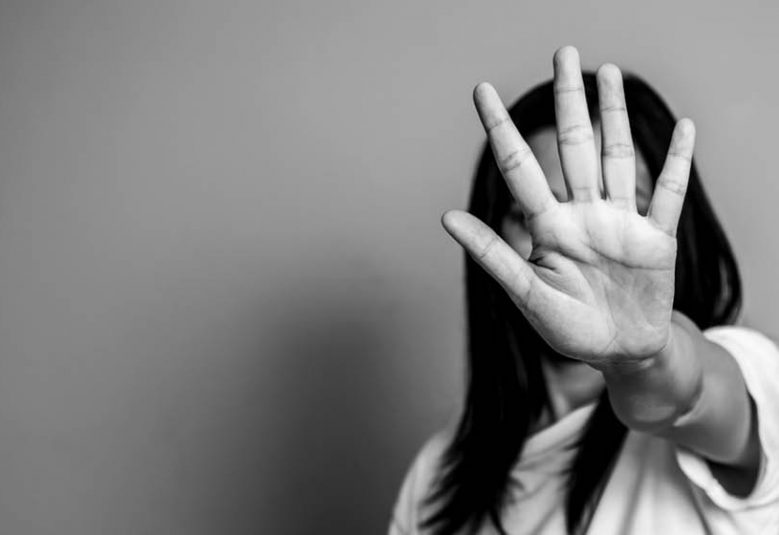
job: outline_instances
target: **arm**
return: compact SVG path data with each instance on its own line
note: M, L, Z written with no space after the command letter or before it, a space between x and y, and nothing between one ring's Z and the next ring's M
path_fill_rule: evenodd
M597 74L602 137L601 169L606 198L599 191L598 162L576 49L565 47L554 55L554 79L558 148L569 200L560 204L551 193L543 172L491 86L482 83L474 90L474 100L501 172L525 216L533 250L526 261L491 228L466 212L450 211L443 215L443 226L502 287L536 330L554 350L603 371L612 404L619 418L630 427L663 436L708 458L723 483L733 490L746 488L759 463L756 417L736 362L724 349L708 341L688 319L673 310L675 287L676 231L684 200L692 158L696 130L689 119L678 122L646 216L637 213L635 199L635 159L620 72L613 64L601 67ZM727 485L728 474L737 476L735 485Z
M664 437L707 458L714 474L726 490L738 496L746 496L756 483L760 460L760 447L757 432L757 416L738 365L724 348L706 339L694 323L682 314L674 311L671 328L671 342L660 352L637 367L614 367L602 369L613 409L622 422L630 428Z

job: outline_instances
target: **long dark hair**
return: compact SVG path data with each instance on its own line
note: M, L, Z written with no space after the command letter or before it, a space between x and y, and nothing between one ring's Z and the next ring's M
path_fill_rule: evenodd
M439 535L475 530L490 520L500 533L505 533L500 518L513 484L510 472L520 457L531 427L550 404L538 354L544 343L507 296L504 290L466 254L465 262L468 336L468 380L465 406L457 429L441 459L437 480L425 503L435 508L422 524ZM735 322L741 308L741 283L733 252L707 198L694 163L678 228L674 308L691 318L700 329ZM593 509L595 498L602 490L628 431L614 414L604 389L579 441L576 455L569 469L566 504L566 523L569 534L584 526ZM654 182L661 171L676 120L660 96L644 81L633 75L624 75L624 88L631 129L637 149L642 153ZM485 145L474 177L468 210L500 233L502 222L510 207L512 197L500 173L489 146ZM551 80L526 93L508 111L524 138L541 128L555 125L554 100ZM590 114L596 117L598 100L595 74L585 71L583 78Z

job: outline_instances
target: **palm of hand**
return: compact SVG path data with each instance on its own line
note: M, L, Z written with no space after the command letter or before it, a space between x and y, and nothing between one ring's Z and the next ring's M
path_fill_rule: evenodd
M694 140L694 128L688 119L677 123L663 170L657 179L647 216L637 213L635 201L635 160L620 71L612 65L602 66L597 75L603 146L601 158L606 199L601 198L598 187L597 157L576 49L566 47L555 54L555 101L558 145L564 178L572 197L569 202L558 203L552 194L540 167L491 86L482 83L474 90L474 100L492 147L495 160L525 217L532 240L532 254L524 261L494 230L466 212L450 211L442 217L445 228L487 272L499 282L536 330L556 351L600 367L652 357L669 343L674 290L676 246L675 234L687 184Z
M509 294L547 342L559 352L593 363L617 355L625 357L654 354L664 347L669 335L669 324L674 294L675 240L637 213L614 208L608 202L598 201L584 204L565 203L536 218L532 225L533 247L528 264L536 276L536 282L528 286L525 294Z

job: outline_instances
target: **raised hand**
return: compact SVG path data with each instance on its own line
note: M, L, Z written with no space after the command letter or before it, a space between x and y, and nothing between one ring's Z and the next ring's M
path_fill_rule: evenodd
M688 180L695 135L693 123L685 118L677 123L663 169L657 181L646 217L637 213L635 197L635 160L620 72L615 65L604 65L597 72L602 139L601 165L606 198L602 200L598 186L598 156L585 98L578 53L572 46L558 50L554 58L554 84L558 145L563 173L569 193L569 201L561 203L554 197L536 159L514 125L495 90L488 83L479 84L474 91L474 101L500 169L522 211L532 240L532 252L526 261L487 225L464 211L447 211L441 220L445 228L489 274L496 279L543 338L556 351L599 367L641 362L663 350L670 341L676 247L675 235Z

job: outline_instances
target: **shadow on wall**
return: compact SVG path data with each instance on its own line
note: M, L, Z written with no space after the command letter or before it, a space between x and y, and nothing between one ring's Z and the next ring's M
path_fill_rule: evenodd
M394 383L393 362L399 361L397 341L402 332L391 309L392 296L385 292L379 294L369 282L308 280L297 285L273 306L272 356L265 381L270 389L269 405L261 409L267 443L265 461L270 463L263 475L268 478L262 484L266 494L264 527L277 534L354 533L385 533L398 485L398 467L387 460L402 458L401 417L411 411L409 401L398 394L402 389Z

